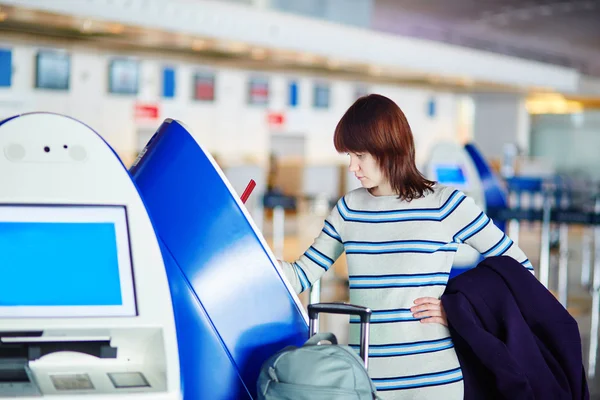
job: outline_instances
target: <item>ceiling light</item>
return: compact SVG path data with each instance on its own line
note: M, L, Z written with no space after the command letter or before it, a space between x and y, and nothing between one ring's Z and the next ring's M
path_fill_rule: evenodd
M201 39L194 39L191 46L194 51L199 51L205 49L207 44L206 41L205 41Z
M253 48L251 51L251 56L253 59L260 60L265 59L267 54L266 50L261 48Z
M381 68L377 66L369 66L368 69L368 73L375 76L379 76L383 73L382 68Z
M531 114L570 114L580 112L582 112L584 108L581 102L565 99L562 95L554 93L547 94L530 96L526 101L526 105L527 111Z
M193 42L192 38L182 34L174 34L173 36L173 40L176 45L180 47L186 47L190 46Z
M475 82L473 79L467 77L463 77L458 79L459 84L465 86L474 86Z
M34 11L29 9L21 8L14 8L11 10L11 14L15 16L16 19L20 21L24 21L35 22L37 19L37 13Z
M83 22L81 30L84 32L90 31L92 27L92 21L88 19L87 19Z
M433 76L429 76L428 81L429 79L429 82L435 85L440 84L444 81L443 80L442 77L435 75L431 75Z
M298 61L304 64L311 64L316 62L317 60L316 56L313 55L308 53L302 53L298 55Z
M227 44L227 49L232 52L236 53L240 53L248 50L249 46L245 43L241 42L231 42Z
M327 66L331 69L336 69L340 68L341 64L342 63L338 60L334 59L331 59L327 60Z
M120 24L110 24L107 30L111 33L114 34L121 34L124 30L124 26Z

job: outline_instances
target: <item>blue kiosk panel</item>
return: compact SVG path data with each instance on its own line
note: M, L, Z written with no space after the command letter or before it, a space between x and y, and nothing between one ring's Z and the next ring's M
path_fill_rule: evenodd
M309 335L306 317L296 296L291 293L274 264L274 259L246 215L237 196L227 184L218 168L181 124L172 120L166 120L150 141L130 171L148 210L158 236L162 243L166 267L172 289L180 352L181 368L185 398L207 398L215 399L246 398L245 391L254 399L257 376L262 363L275 352L286 346L303 344ZM225 354L230 361L233 373L215 375L213 359L223 360ZM206 338L221 345L220 349L199 345ZM215 389L207 396L206 387Z
M471 158L476 168L482 183L485 199L486 209L502 209L508 207L507 195L500 182L491 167L474 144L470 143L465 145L465 149ZM496 226L504 232L506 232L505 222L501 221L493 221Z
M230 399L249 400L253 399L226 347L182 270L178 266L162 242L160 243L172 297L175 306L174 311L178 341L185 343L185 347L179 349L181 381L181 391L186 399ZM214 384L221 381L227 384Z

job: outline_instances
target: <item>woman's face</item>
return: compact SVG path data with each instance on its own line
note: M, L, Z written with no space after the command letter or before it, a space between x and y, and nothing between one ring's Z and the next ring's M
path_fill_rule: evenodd
M355 153L351 152L347 154L350 156L349 171L352 172L361 183L364 188L369 189L372 194L376 196L390 195L394 195L388 180L384 175L379 166L376 159L369 153Z

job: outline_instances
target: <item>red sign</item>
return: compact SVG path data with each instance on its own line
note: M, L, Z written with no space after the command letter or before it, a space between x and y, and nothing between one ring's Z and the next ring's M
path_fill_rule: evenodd
M214 101L215 97L215 79L214 74L210 73L196 73L194 79L194 99L204 101Z
M135 119L155 120L159 118L159 109L158 105L150 104L135 104Z
M282 126L285 122L285 115L282 113L276 112L272 112L267 115L267 118L269 125L274 126Z

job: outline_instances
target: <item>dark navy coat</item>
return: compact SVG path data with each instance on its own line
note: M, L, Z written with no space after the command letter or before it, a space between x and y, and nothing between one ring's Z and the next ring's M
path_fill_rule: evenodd
M450 280L442 298L456 350L463 370L465 390L465 399L589 399L588 387L582 361L581 339L576 321L555 298L527 269L509 256L485 258L477 267Z

